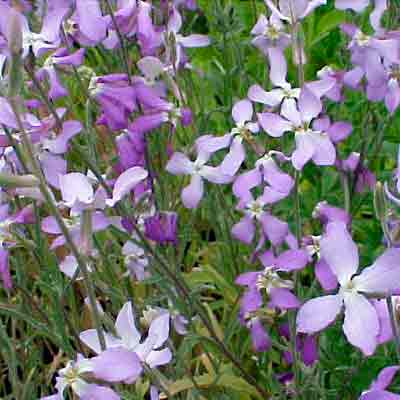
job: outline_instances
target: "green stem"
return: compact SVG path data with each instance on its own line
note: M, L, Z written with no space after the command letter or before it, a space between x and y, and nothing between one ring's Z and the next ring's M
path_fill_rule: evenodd
M93 313L93 318L101 347L104 351L106 347L104 335L101 325L101 321L96 302L94 288L90 279L86 261L82 256L71 237L69 232L49 190L40 166L35 156L33 148L28 135L26 132L21 119L17 100L15 99L9 99L10 104L16 117L18 127L21 132L22 143L26 151L32 172L39 179L39 188L43 196L52 216L54 217L62 233L66 240L66 242L77 262L84 277L86 287Z

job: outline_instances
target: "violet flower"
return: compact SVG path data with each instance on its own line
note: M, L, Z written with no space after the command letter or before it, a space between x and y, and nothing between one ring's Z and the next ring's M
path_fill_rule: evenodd
M178 242L177 235L177 221L178 217L175 212L157 212L155 215L145 218L144 222L145 232L145 236L149 239L154 241L162 245L170 243L176 246Z
M343 222L332 222L327 225L327 233L321 240L321 257L327 262L333 273L337 276L340 286L338 294L320 297L307 301L300 309L297 316L297 331L310 334L320 331L333 322L341 311L344 303L345 311L345 317L343 327L344 332L350 343L361 349L365 355L371 355L375 350L380 329L379 322L376 310L365 295L381 298L386 297L398 289L398 280L400 276L400 269L397 264L400 256L400 250L392 248L387 250L375 261L373 265L365 269L358 275L354 276L357 272L358 266L358 250ZM364 328L367 324L369 328L366 332Z
M371 385L367 391L363 392L359 399L360 400L400 400L400 395L390 392L386 390L391 383L394 377L399 370L400 366L390 366L381 370L377 378Z
M311 126L311 121L321 113L322 109L322 105L320 99L306 86L301 90L297 109L296 102L292 99L288 99L282 106L281 113L284 118L278 115L267 112L258 114L259 123L268 134L273 137L280 137L287 131L295 131L296 149L292 155L292 160L293 166L300 171L311 158L316 165L333 165L336 158L336 150L327 133L315 130Z
M169 331L170 317L169 313L163 313L152 321L150 325L147 338L141 342L142 336L136 327L131 302L126 302L118 314L115 324L115 329L118 336L115 336L108 333L105 334L106 344L106 350L102 352L96 330L92 329L84 331L80 334L80 339L95 353L99 355L93 359L94 371L97 375L110 382L123 380L128 383L132 383L141 375L143 368L141 363L145 363L149 368L155 368L169 363L172 357L172 353L168 347L163 347L169 336ZM117 368L120 357L131 358L138 358L140 362L133 362L125 371L121 371Z
M255 36L252 40L252 44L261 50L265 55L270 57L270 64L272 67L274 60L270 56L269 49L275 48L282 53L285 48L287 48L291 41L290 35L281 19L273 12L269 18L264 15L265 14L260 15L255 25L252 29L250 33Z
M241 203L251 201L252 197L251 190L262 185L263 187L263 191L262 200L267 204L273 204L287 197L290 193L294 185L294 181L292 177L281 170L272 156L273 156L274 152L270 152L256 161L255 168L243 173L237 177L233 185L233 193L239 198Z
M149 264L149 260L144 249L131 241L127 241L124 245L122 249L122 253L124 256L124 262L127 269L129 273L135 276L138 281L142 281L150 276L150 273L146 269Z
M57 394L40 398L43 400L63 400L65 392L70 387L72 391L80 400L120 400L120 396L110 388L87 382L84 377L87 374L94 374L96 378L102 379L96 376L95 371L95 365L92 359L85 359L82 355L78 354L76 361L69 361L66 366L66 367L58 371L58 375L56 378L56 386Z
M192 34L188 36L184 36L179 33L182 27L182 19L181 15L176 7L172 7L169 18L165 35L164 42L166 50L166 55L167 63L174 65L176 69L182 64L184 64L186 56L184 50L186 48L206 47L210 44L210 40L207 35L199 34ZM171 41L171 35L173 38Z
M254 271L245 273L238 276L235 282L239 285L248 287L241 300L240 317L241 323L249 328L252 334L253 346L256 351L267 351L271 344L269 336L265 329L257 312L262 306L264 302L263 295L264 291L268 302L267 308L272 309L277 308L283 310L298 308L299 302L295 295L289 290L293 288L293 282L289 280L284 280L279 276L279 272L288 272L304 268L307 263L308 259L307 253L302 250L289 250L276 257L270 252L263 253L261 260L265 268L261 271Z
M191 161L186 155L180 152L175 152L169 161L166 166L166 171L174 175L190 175L191 179L190 184L182 190L181 197L184 206L188 208L196 208L203 196L204 190L204 178L212 183L221 184L232 182L232 176L222 172L221 168L205 165L210 158L212 154L200 150L195 161Z

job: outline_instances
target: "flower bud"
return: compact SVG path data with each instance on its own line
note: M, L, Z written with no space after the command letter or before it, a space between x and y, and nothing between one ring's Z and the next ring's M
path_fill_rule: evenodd
M381 223L385 223L386 219L387 211L387 206L385 196L384 188L381 182L378 181L375 186L374 195L374 206L375 214L377 218Z

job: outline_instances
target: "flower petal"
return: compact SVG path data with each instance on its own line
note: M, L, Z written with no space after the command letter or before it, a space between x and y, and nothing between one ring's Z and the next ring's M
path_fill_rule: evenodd
M299 332L312 334L321 331L334 321L340 312L343 304L343 298L339 295L327 295L329 296L318 297L307 301L300 309L297 315L297 331Z
M117 179L114 185L113 191L113 195L112 199L107 199L106 204L111 207L112 207L133 189L142 181L147 178L148 174L147 170L139 166L135 166L128 169L121 174Z
M115 325L116 331L122 339L124 343L128 348L133 349L140 341L141 335L137 329L135 323L131 301L125 303L118 314Z
M354 284L357 290L363 292L377 294L382 297L387 297L400 288L400 248L392 248L387 250L369 267L364 269L361 274L353 279Z
M377 339L379 332L379 320L375 309L371 303L362 295L354 292L344 294L345 316L343 326L343 330L349 342L360 349L366 356L372 355L374 352L377 345Z
M190 184L182 190L181 197L183 203L186 208L196 208L200 201L203 196L204 188L204 183L202 177L199 175L192 175Z
M332 222L327 225L327 234L323 236L320 242L321 253L321 257L326 261L333 273L337 276L338 280L342 286L348 283L353 275L357 272L359 261L357 245L353 241L351 236L348 232L344 223L340 222Z

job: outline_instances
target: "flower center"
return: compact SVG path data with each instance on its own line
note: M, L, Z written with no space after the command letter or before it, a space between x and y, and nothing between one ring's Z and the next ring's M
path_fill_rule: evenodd
M270 39L272 40L276 40L280 38L281 33L278 27L274 26L273 24L269 24L266 28L264 32L264 35Z
M370 36L367 35L360 31L356 33L355 38L356 43L360 46L363 47L368 45L370 40Z
M290 281L282 279L275 270L273 266L269 266L264 269L263 273L260 274L257 279L256 286L259 290L264 289L268 292L273 288L286 288L290 289L293 288L293 283Z
M264 211L264 204L261 202L256 200L249 203L248 204L246 207L248 212L251 216L255 218L259 218L262 214Z

